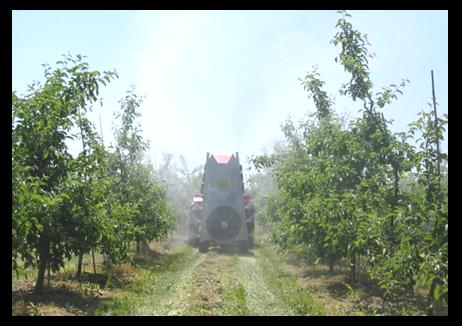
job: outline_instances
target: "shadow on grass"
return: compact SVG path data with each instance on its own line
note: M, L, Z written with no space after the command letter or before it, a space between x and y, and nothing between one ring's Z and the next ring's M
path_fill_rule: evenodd
M136 255L133 261L133 265L136 267L154 269L159 272L168 271L175 271L182 267L182 263L184 262L184 257L188 254L191 247L187 246L184 246L184 249L178 251L170 252L160 252L150 249L143 251Z
M247 249L249 250L244 250L240 248L236 245L230 245L222 246L224 245L220 246L213 246L209 247L209 252L213 252L217 253L221 255L230 256L252 257L256 256L255 255L255 250L256 250L255 246L252 248Z
M342 282L334 282L326 286L326 290L329 292L331 296L339 298L346 298L351 292L350 288L344 283Z
M115 265L107 263L102 267L102 271L98 273L88 272L83 272L79 279L75 278L75 271L71 270L51 275L51 286L44 286L42 293L38 294L33 292L34 282L28 282L12 289L12 315L91 315L106 302L111 302L115 299L110 297L110 290L116 288L124 288L132 283L137 268L153 268L160 271L171 269L180 268L181 256L185 254L187 250L169 253L148 249L135 256L132 264L127 263Z
M133 262L135 266L141 266L146 267L151 265L157 262L160 262L166 259L166 257L172 254L162 253L158 252L151 249L147 249L143 251L141 251L134 257Z
M385 298L385 294L376 280L370 279L366 271L362 268L357 270L356 281L352 281L347 260L336 263L334 271L331 272L326 264L313 265L309 260L304 257L289 254L287 258L287 263L298 268L297 274L303 278L309 284L311 279L317 289L325 289L332 299L344 302L349 302L351 311L360 311L369 315L422 315L426 314L426 300L424 296L410 290L397 293L392 297Z
M38 294L33 291L34 285L32 282L27 285L12 291L12 315L91 315L94 308L98 307L105 301L110 289L121 288L131 283L129 271L120 266L111 266L106 273L98 273L82 272L80 279L68 273L52 275L50 285L44 285L42 292Z
M362 273L356 275L356 281L352 282L350 273L347 269L339 267L332 271L328 270L327 266L314 267L309 267L302 273L302 277L321 280L326 285L325 288L333 298L346 298L354 292L361 298L366 298L370 297L375 299L383 297L384 293L376 281L369 279L366 274Z
M37 315L39 310L32 309L39 305L51 305L65 310L65 314L80 315L87 315L89 310L94 306L99 304L102 299L96 296L86 295L75 290L69 289L63 286L64 287L47 287L43 289L42 293L37 294L32 291L23 290L13 291L12 295L13 315Z
M85 272L81 275L80 279L75 279L80 283L89 283L96 284L101 288L105 288L107 283L110 276L111 275L100 273L95 273L97 274Z

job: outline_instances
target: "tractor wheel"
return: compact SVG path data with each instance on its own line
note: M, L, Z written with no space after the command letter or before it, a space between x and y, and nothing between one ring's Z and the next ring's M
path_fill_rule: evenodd
M253 237L249 237L249 241L248 245L249 249L255 248L254 247L254 241Z
M193 238L189 240L189 245L195 248L199 247L198 246L199 240L198 238Z
M249 245L250 244L246 241L241 241L240 243L239 241L238 249L239 247L239 252L244 253L244 254L248 253Z
M208 243L206 242L201 242L199 245L199 251L202 253L206 253L208 250Z

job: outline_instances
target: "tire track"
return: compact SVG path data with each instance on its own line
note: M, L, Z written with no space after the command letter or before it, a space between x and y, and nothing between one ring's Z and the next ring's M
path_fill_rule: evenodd
M199 253L197 249L189 247L183 247L182 254L174 268L168 268L160 273L150 275L151 279L147 283L145 275L143 288L136 287L140 293L138 299L132 303L129 311L129 315L181 315L185 316L218 315L243 315L282 316L299 314L291 305L292 301L284 300L286 288L272 287L269 282L267 273L273 273L269 264L277 264L278 261L261 256L259 250L245 255L234 252L225 252L212 250L207 253Z
M134 315L147 316L178 315L184 307L181 306L181 298L184 298L189 290L192 276L198 265L202 263L205 257L192 251L183 257L182 256L181 267L175 271L168 271L152 278L153 286L153 291L147 291L143 298L134 309Z
M262 269L255 256L240 256L237 260L235 273L240 282L242 283L246 292L247 305L250 315L276 316L279 315L294 315L292 309L279 298L266 283L263 276L264 271Z
M171 307L170 314L183 315L249 315L276 316L295 315L293 309L281 299L277 292L268 285L265 280L265 272L258 260L262 258L258 254L246 255L230 252L225 253L213 251L201 255L201 257L188 273L188 277L183 279L184 286L177 292L176 303Z

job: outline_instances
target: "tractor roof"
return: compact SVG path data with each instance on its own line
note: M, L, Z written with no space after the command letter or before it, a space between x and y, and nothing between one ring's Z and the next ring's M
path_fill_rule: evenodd
M215 159L218 164L227 164L231 158L233 156L231 155L219 155L211 154L213 155Z
M193 198L193 202L203 202L203 198L202 196L198 197L200 196L194 196Z

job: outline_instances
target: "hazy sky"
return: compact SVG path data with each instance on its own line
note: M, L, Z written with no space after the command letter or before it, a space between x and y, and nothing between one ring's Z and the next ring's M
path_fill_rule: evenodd
M113 112L120 107L118 101L134 83L138 94L147 95L141 108L144 136L151 141L149 156L153 162L159 164L163 151L185 156L191 168L204 163L206 152L219 153L239 153L244 167L248 166L247 157L260 152L282 136L279 125L289 116L298 121L307 113L314 112L314 105L298 81L316 64L329 94L335 98L337 112L349 112L351 117L355 117L362 104L349 101L337 93L341 85L348 80L348 75L333 60L340 50L329 43L336 31L335 25L339 15L334 11L13 11L12 40L12 89L23 95L28 84L43 77L42 63L54 64L66 53L86 55L91 69L101 70L116 69L121 75L100 93L104 99L102 108L96 104L91 116L99 131L99 114L102 120L105 145L112 143ZM404 90L404 96L384 110L385 116L394 120L394 131L406 131L408 125L431 100L431 85L430 70L434 69L436 93L440 113L448 112L448 11L351 11L353 27L368 35L372 51L378 55L370 62L371 76L376 91L389 84L398 84L402 78L409 78L411 82ZM72 151L80 151L79 142L70 146ZM447 151L447 139L442 147Z

